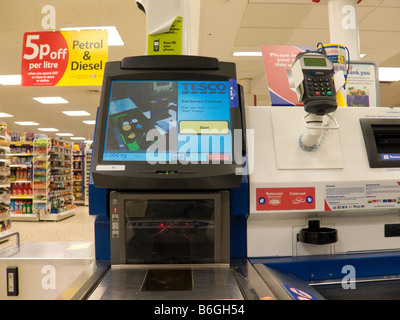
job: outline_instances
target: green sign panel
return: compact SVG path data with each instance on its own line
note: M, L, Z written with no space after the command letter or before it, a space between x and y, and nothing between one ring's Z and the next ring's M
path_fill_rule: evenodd
M148 35L148 55L182 55L182 35L183 17L177 17L171 27L169 31L161 34L153 35Z

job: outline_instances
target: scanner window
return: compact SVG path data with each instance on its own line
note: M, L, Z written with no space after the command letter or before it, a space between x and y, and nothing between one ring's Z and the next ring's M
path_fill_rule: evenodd
M400 125L396 126L390 125L385 126L379 125L371 125L374 134L375 140L376 145L378 153L400 153Z
M213 199L180 200L165 200L134 199L125 201L124 209L125 219L126 262L130 264L187 263L214 263L215 227L215 205Z

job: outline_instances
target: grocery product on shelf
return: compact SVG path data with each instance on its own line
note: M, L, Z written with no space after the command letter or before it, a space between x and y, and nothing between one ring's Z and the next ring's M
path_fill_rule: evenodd
M2 232L11 229L11 223L10 214L11 210L10 201L10 172L8 154L10 151L10 138L7 127L6 123L1 122L0 125L0 231Z

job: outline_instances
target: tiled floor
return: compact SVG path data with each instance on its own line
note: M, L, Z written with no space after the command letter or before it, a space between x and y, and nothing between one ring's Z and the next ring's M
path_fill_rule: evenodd
M88 206L77 206L75 215L66 219L56 222L30 222L14 221L12 222L11 231L19 232L21 242L46 242L69 241L94 241L94 218L89 215Z

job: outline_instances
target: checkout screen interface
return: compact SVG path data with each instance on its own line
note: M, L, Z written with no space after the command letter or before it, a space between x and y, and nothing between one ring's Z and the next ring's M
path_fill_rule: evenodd
M236 80L224 81L161 81L115 80L111 82L111 88L108 112L106 134L102 161L187 161L232 160L233 151L232 146L231 121L230 108L237 107Z

